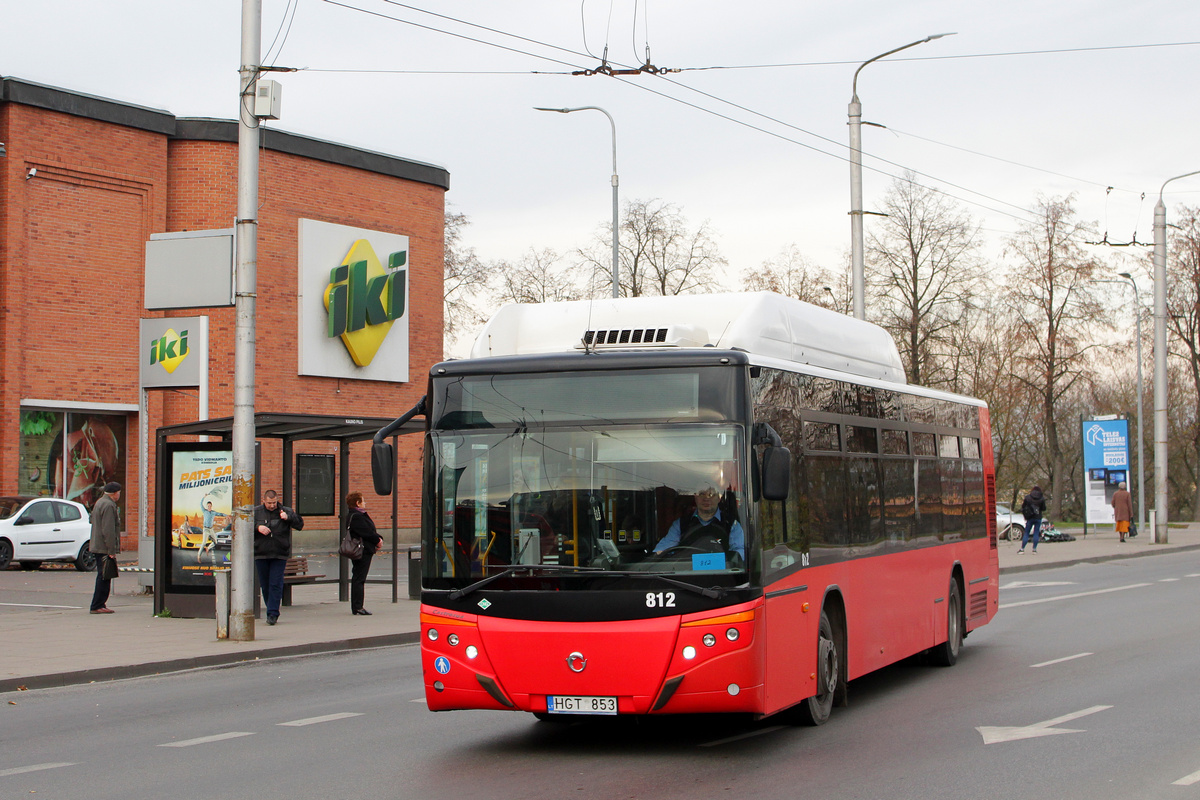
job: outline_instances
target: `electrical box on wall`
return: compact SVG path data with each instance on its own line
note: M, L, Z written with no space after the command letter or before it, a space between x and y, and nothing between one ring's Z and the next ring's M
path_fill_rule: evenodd
M254 100L254 116L261 119L270 119L274 120L280 118L281 86L278 82L271 80L258 80L256 84Z

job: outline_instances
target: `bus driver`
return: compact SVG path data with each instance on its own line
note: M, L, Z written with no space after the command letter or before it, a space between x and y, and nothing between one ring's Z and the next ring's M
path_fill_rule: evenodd
M692 515L675 520L664 537L655 547L654 553L662 553L678 547L703 552L735 552L744 562L745 556L744 531L737 520L725 521L718 506L722 493L715 483L711 481L695 494L696 507Z

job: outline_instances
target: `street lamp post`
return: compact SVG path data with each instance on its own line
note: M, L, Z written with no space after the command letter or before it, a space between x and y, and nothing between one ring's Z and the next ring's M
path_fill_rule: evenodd
M878 55L862 63L855 71L852 84L852 97L848 107L851 179L852 263L853 314L856 319L865 319L864 243L863 238L861 123L861 104L857 95L857 80L859 72L867 65L895 53L955 33L945 33L932 35Z
M619 223L618 182L616 147L616 135L615 122L610 114L603 108L592 106L571 108L551 108L535 107L535 110L556 112L565 114L585 110L595 110L604 114L609 120L612 132L612 175L611 179L612 193L612 293L613 298L618 298L620 293L619 280Z
M1137 367L1136 378L1137 400L1138 452L1138 520L1139 529L1145 531L1144 476L1143 415L1143 376L1140 315L1142 310L1138 288L1131 273L1123 272L1118 275L1128 280L1133 288L1135 296L1135 326Z
M1156 515L1153 542L1163 544L1168 542L1167 523L1167 476L1168 464L1167 441L1168 429L1167 425L1166 270L1167 245L1166 240L1166 210L1162 196L1168 183L1183 178L1200 174L1200 170L1172 177L1163 183L1154 212L1154 250L1153 254L1154 270L1154 426L1155 443Z

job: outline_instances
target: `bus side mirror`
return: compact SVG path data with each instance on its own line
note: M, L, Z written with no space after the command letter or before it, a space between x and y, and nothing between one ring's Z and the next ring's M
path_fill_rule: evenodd
M789 494L790 480L790 451L784 447L772 446L764 449L762 457L762 497L767 500L786 500Z
M392 488L395 459L393 448L391 442L377 442L372 444L371 457L371 466L374 489L377 495L386 496L391 494Z

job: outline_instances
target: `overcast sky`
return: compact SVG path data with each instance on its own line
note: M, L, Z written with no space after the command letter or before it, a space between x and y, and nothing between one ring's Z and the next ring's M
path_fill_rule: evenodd
M877 208L894 175L914 169L923 183L950 192L982 225L995 256L1038 196L1075 195L1078 210L1113 241L1151 241L1153 206L1164 179L1200 168L1200 4L1183 0L1009 0L1005 2L857 0L527 0L413 0L411 7L383 0L264 0L262 12L263 62L303 69L275 76L283 86L281 129L445 166L451 174L448 207L471 218L465 239L486 259L515 258L532 245L566 251L589 242L611 214L611 132L601 113L548 114L531 107L603 106L615 118L621 199L661 199L678 205L694 226L708 220L734 273L759 266L793 242L812 261L833 268L846 263L850 237L846 114L855 67L866 59L934 33L957 32L866 67L857 83L865 120L888 128L864 127L864 207ZM178 117L235 118L241 29L239 0L39 0L5 3L0 74L170 111ZM565 74L599 65L606 45L611 65L650 64L683 72L618 78ZM1199 177L1171 184L1166 203L1200 205Z

